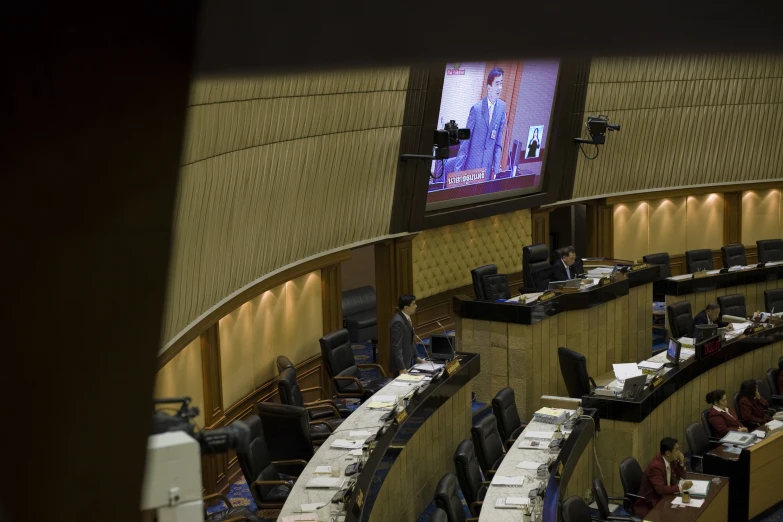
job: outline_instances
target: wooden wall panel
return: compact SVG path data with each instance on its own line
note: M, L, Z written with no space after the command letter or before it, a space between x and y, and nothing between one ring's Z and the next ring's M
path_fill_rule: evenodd
M664 56L596 58L592 60L585 111L585 115L607 114L612 122L621 123L621 131L610 133L598 159L591 161L579 157L572 198L596 197L626 192L694 185L705 185L753 180L774 180L782 178L783 150L783 55L734 54L730 55L668 55Z
M742 192L728 192L723 194L724 202L724 215L723 238L723 245L727 245L737 243L742 243Z
M192 404L199 407L200 413L194 420L200 427L205 425L204 393L203 363L201 345L201 339L197 338L180 351L168 364L157 372L155 382L154 398L165 398L189 396L192 400Z
M328 251L388 234L408 77L407 67L246 78L202 79L193 84L181 167L163 337L164 346L185 330L193 321L233 293L279 269Z
M783 237L780 229L781 207L781 194L780 189L769 189L765 190L750 190L742 193L741 207L742 231L742 242L747 245L755 245L757 240Z

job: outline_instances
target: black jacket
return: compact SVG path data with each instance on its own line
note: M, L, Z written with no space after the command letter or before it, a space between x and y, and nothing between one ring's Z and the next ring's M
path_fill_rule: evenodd
M707 316L706 309L698 313L694 318L693 322L694 330L691 336L695 338L696 328L697 325L705 325L710 323ZM726 322L716 321L715 324L720 328L724 328L729 324Z
M561 260L557 259L553 264L551 270L551 281L564 281L570 279L575 279L576 273L573 264L569 269L571 273L571 277L569 277L564 264Z
M390 357L389 366L393 377L397 376L402 369L407 370L416 363L416 350L413 338L414 334L412 326L401 312L397 312L391 321L390 336L391 343L390 350Z

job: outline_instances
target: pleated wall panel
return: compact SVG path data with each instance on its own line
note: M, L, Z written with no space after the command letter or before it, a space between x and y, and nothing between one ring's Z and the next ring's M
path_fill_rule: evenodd
M388 234L409 70L402 68L303 74L257 78L199 80L193 85L182 157L179 192L174 221L174 235L163 341L165 345L192 322L230 294L280 268L327 251Z
M589 161L580 156L577 166L573 198L578 198L673 187L783 178L783 55L737 54L733 55L660 56L646 57L596 58L592 63L584 116L606 114L611 121L622 125L621 132L610 132L597 160ZM593 146L586 146L591 155Z

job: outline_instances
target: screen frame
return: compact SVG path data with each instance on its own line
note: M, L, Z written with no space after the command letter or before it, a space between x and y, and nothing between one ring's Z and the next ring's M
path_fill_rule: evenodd
M589 57L561 57L551 120L549 144L539 192L426 212L426 201L429 187L430 161L409 160L399 162L396 182L390 233L425 230L481 218L554 203L571 198L579 150L573 139L582 134L590 61ZM400 154L432 154L433 134L437 127L447 62L412 68L400 145Z
M667 354L666 356L670 363L674 365L679 365L680 356L682 344L678 340L670 338L669 342L669 346L667 346ZM669 350L672 343L675 343L676 349L674 358L670 357Z

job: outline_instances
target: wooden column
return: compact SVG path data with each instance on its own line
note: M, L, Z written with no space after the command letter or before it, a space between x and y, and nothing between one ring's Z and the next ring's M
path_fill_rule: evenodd
M323 329L323 333L326 334L343 328L342 302L341 262L326 266L321 269L322 307ZM320 381L319 385L332 397L335 391L327 371L325 364L320 364Z
M224 424L225 418L222 391L222 382L219 331L219 322L215 322L200 335L202 366L203 392L203 404L202 408L205 428L210 428ZM227 454L217 454L202 457L202 482L206 493L213 493L219 491L228 486L228 471L229 463Z
M589 257L602 257L613 258L613 205L607 205L604 201L588 202L586 212L587 248L585 254Z
M532 244L546 244L549 248L549 215L552 209L551 208L545 209L538 208L533 210L531 214L532 226Z
M742 197L742 192L728 192L723 194L724 198L724 209L723 244L725 245L742 242L741 234L742 226L742 211L741 207Z

